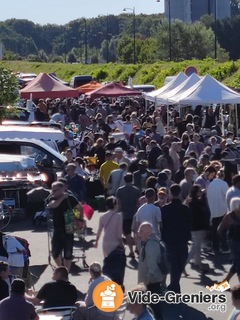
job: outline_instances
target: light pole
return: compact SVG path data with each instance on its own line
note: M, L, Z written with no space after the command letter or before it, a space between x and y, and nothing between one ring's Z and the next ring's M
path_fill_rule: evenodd
M101 14L97 16L100 17L106 17L106 63L110 62L109 61L109 17L108 13L107 15L106 15Z
M171 0L168 0L168 7L169 13L168 11L169 27L169 59L171 62L172 58L172 44L171 29Z
M217 39L216 35L217 19L217 0L215 0L214 3L214 57L216 61L217 58Z
M85 52L85 64L89 63L88 62L88 55L87 40L87 21L88 20L84 19L84 36Z
M171 0L165 0L165 5L167 1L168 3L168 28L169 44L169 61L173 60L172 59L172 43L171 26ZM160 2L160 0L156 0L156 2ZM165 9L165 14L166 12L166 7Z
M136 64L136 20L135 11L135 7L131 8L124 8L123 11L127 11L128 10L132 11L133 15L133 63Z

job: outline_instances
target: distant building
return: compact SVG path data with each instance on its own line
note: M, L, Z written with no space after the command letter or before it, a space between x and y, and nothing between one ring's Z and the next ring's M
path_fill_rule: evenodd
M201 17L206 14L215 16L216 14L216 19L220 20L231 16L230 9L230 0L165 0L165 15L167 19L178 19L182 21L189 22L194 22L200 20ZM170 6L170 11L168 10Z

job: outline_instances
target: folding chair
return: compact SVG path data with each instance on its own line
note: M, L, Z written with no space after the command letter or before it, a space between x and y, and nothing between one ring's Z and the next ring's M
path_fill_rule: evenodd
M114 320L122 320L124 319L127 307L127 294L124 294L124 297L121 305L115 312L114 316Z
M64 306L60 307L57 307L45 308L37 310L37 313L40 315L50 315L61 316L63 320L73 320L73 315L75 311L77 308L74 306Z
M98 310L95 305L92 306L88 308L88 320L93 320L91 319L98 320L122 320L124 319L127 307L127 294L124 294L124 298L122 303L120 307L114 312L109 313L105 313Z

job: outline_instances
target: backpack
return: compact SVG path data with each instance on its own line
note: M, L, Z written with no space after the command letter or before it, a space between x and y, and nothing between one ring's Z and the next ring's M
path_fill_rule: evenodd
M167 251L165 246L164 242L159 239L153 239L159 244L160 250L160 260L158 261L158 265L161 272L164 275L168 274L170 270L170 265L169 263ZM144 252L143 257L145 257L145 249L146 243L145 246L143 248Z

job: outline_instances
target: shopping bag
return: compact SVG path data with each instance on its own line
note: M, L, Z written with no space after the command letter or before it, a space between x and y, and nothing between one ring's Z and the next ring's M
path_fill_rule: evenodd
M83 213L85 217L89 220L91 220L92 217L94 213L94 209L89 205L85 203L84 205L83 203Z
M70 209L65 212L64 213L65 228L65 232L68 234L74 234L75 230L75 226L74 221L75 223L75 217L74 212Z

